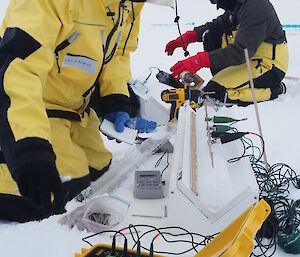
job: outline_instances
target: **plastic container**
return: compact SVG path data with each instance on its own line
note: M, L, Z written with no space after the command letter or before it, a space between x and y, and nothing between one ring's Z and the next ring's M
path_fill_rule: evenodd
M104 196L99 196L91 200L85 210L82 219L82 223L89 232L93 232L97 233L102 231L109 230L113 229L124 221L126 217L130 204L124 200L115 196L103 195Z

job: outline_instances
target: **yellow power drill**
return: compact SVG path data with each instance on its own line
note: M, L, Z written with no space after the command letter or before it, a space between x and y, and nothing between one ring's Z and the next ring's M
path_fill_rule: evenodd
M162 91L161 96L161 98L164 102L169 103L171 104L170 119L171 120L176 117L177 119L178 117L178 113L179 109L189 98L189 91L188 89L180 88L174 88L176 89L171 89ZM197 106L196 102L192 100L191 100L190 104L191 108L195 109ZM198 96L194 98L198 98L200 96L200 92L198 91L196 92L199 92Z
M183 72L181 77L182 83L177 81L169 74L160 70L157 77L160 82L168 85L174 88L162 91L161 96L162 101L166 102L171 104L170 119L171 121L174 117L178 118L178 112L180 107L188 100L190 100L190 105L194 110L197 106L198 99L202 94L202 90L190 90L190 83L194 83L197 85L197 89L202 85L204 81L200 77L196 78L193 74L187 72Z

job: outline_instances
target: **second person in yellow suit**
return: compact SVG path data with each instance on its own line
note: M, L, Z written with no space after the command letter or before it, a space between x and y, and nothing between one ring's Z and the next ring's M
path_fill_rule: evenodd
M279 94L285 93L285 86L282 82L288 68L288 50L286 36L275 10L269 0L210 0L210 2L225 10L225 12L212 21L198 27L195 27L193 31L188 31L182 35L185 46L193 42L203 42L204 48L204 52L199 52L195 55L190 57L175 64L171 69L174 76L179 77L180 73L185 70L195 73L202 68L210 68L212 73L213 77L202 90L215 93L210 96L223 103L235 104L243 106L247 106L253 102L245 56L244 49L248 49L250 60L251 70L254 80L255 91L256 97L258 102L276 99ZM180 37L169 42L166 47L166 51L168 55L172 55L174 50L182 45Z
M111 161L112 155L104 146L99 130L99 115L106 117L115 123L116 128L121 132L130 121L130 105L127 84L131 77L129 54L137 48L140 13L144 1L114 0L11 0L0 33L0 144L1 148L0 183L0 219L23 222L43 218L63 211L66 200L70 200L106 171ZM148 131L155 128L156 123L142 120L142 130ZM97 96L92 108L99 110L98 114L89 106L92 94Z

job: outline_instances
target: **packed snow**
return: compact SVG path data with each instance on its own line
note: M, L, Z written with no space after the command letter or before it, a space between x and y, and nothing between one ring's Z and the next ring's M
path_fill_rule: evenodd
M58 217L51 217L40 222L31 222L24 224L8 223L4 222L0 223L0 242L1 256L10 257L22 256L27 257L37 256L52 257L69 257L80 251L82 247L88 247L80 240L89 233L80 231L76 228L71 229L58 223ZM299 154L300 150L300 139L297 132L300 125L300 117L299 113L300 103L300 81L286 80L287 88L287 94L273 101L259 104L263 133L266 144L266 153L270 164L281 162L288 164L300 174ZM139 43L139 48L132 56L132 74L133 78L145 79L149 73L149 67L154 66L166 71L177 61L184 58L182 51L177 50L173 56L169 57L164 53L165 45L168 41L178 36L177 28L173 22L176 13L170 8L146 5L142 13ZM217 16L220 12L215 9L208 0L203 1L187 0L178 0L181 26L182 31L190 30L194 27L193 23L200 25ZM299 12L300 8L300 0L285 1L281 0L272 0L282 24L300 24ZM300 66L299 51L300 30L287 29L287 34L290 57L289 69L286 76L300 77ZM246 108L233 107L232 111L240 117L248 117L246 131L258 131L253 105ZM124 144L119 145L106 139L106 145L113 153L114 162L120 160L131 148ZM1 0L0 11L0 21L4 16L9 0ZM194 44L189 49L191 54L202 50L201 44ZM207 81L211 78L208 70L203 70L198 73ZM300 190L293 192L292 198L300 199ZM274 256L289 256L279 249ZM99 237L95 242L101 243L101 238ZM192 256L191 253L182 256Z

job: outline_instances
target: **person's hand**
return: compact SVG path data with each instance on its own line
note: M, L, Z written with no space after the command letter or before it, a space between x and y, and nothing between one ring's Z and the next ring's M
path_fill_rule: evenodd
M118 132L123 132L124 130L125 124L126 122L130 122L130 117L128 113L126 112L113 112L104 116L104 119L106 119L114 123L115 130ZM109 140L113 140L115 139L111 137L106 135L106 136ZM116 141L117 143L121 143L121 141L117 140Z
M130 118L129 114L126 112L114 112L112 113L106 114L104 118L107 119L115 124L115 130L118 132L123 132L125 126L131 128L138 130L138 133L149 132L150 132L156 128L157 124L156 122L147 120L142 118ZM110 138L108 139L113 139L111 138Z
M41 208L45 216L48 216L52 214L63 213L66 201L66 196L63 189L62 183L59 176L58 172L54 164L46 161L37 161L20 168L14 172L14 178L18 186L20 194L25 197L31 199L33 203L37 206Z
M126 122L130 122L130 117L128 113L126 112L113 112L104 116L104 119L106 119L114 123L115 129L118 132L123 132L124 130L125 124Z
M129 122L128 120L124 125L130 128L136 129L138 132L139 133L144 133L144 132L148 133L156 129L157 124L155 121L151 121L141 118L131 118Z
M172 72L172 76L176 78L178 81L180 78L180 74L184 71L188 71L193 74L195 73L202 68L205 67L209 68L210 66L210 61L209 57L208 52L200 52L193 56L192 56L184 60L178 62L169 70Z
M173 55L175 49L179 47L182 47L182 41L180 37L179 37L174 40L170 41L166 46L165 51L166 52L168 56ZM186 47L191 43L198 41L198 35L196 31L188 31L182 35L182 37L185 47Z

